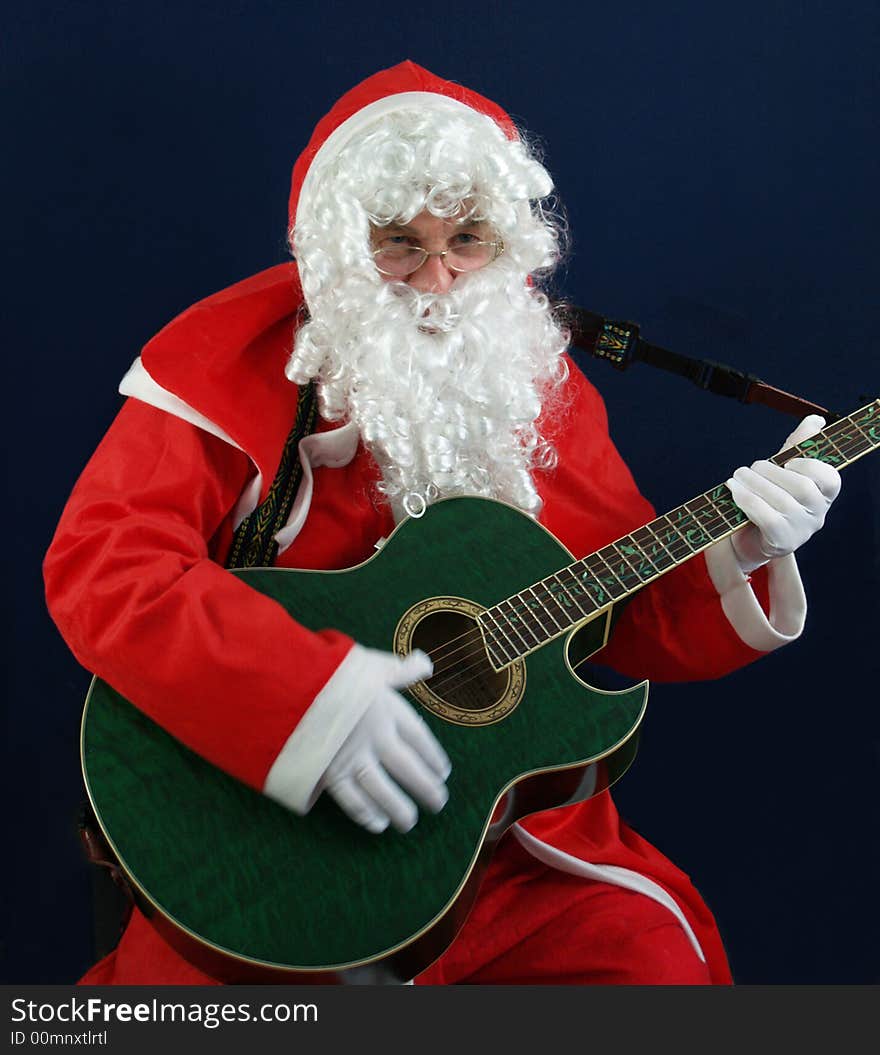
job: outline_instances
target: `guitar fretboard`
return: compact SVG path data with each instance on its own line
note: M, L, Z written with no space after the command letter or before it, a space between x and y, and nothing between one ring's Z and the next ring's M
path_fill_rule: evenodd
M599 550L496 604L477 617L492 665L499 670L544 645L612 603L619 601L738 530L749 521L736 505L726 484L720 484ZM876 400L814 436L768 459L780 466L796 456L814 458L842 469L880 446L880 400Z

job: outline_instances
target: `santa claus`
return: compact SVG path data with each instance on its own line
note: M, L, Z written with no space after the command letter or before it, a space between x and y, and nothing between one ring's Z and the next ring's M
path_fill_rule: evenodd
M403 658L369 648L333 628L310 631L224 568L233 540L277 485L301 395L314 383L320 407L314 430L293 446L300 486L272 541L281 567L344 568L365 560L404 516L419 517L436 499L469 494L501 499L540 521L578 557L594 551L653 517L610 439L602 399L566 355L567 334L541 286L559 258L563 223L548 204L553 182L526 139L502 110L485 98L406 61L357 85L321 121L294 169L290 206L292 263L271 269L202 301L177 318L146 346L119 387L129 397L74 489L45 562L48 607L77 658L189 747L227 772L304 815L323 793L379 840L390 826L405 833L418 823L420 810L441 811L448 800L449 759L403 689L431 675L431 661L419 651ZM533 815L513 827L493 858L472 911L451 946L416 979L420 983L723 983L731 980L720 937L707 907L684 873L620 820L607 790L581 803ZM718 677L799 636L806 608L793 551L821 526L840 485L835 469L798 458L782 468L765 461L734 472L729 487L751 524L638 592L619 620L600 661L636 678L680 680ZM136 910L117 948L85 975L86 983L206 983L214 980L179 955ZM822 425L809 418L785 443L797 443Z

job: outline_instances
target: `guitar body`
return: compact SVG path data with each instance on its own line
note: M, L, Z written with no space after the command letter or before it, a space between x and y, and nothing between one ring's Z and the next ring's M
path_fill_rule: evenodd
M543 527L510 506L481 498L456 498L437 502L421 519L404 521L372 558L351 570L335 572L254 569L233 572L250 585L280 602L299 622L313 629L338 627L363 645L400 653L419 646L435 655L442 641L461 640L482 662L469 676L445 680L439 673L409 694L452 759L448 804L438 816L423 812L411 833L371 835L350 821L325 795L303 819L211 766L179 743L98 678L92 682L83 716L82 759L86 787L104 835L130 880L140 906L184 956L222 980L308 983L407 980L429 965L450 944L472 904L492 851L506 829L522 815L580 800L610 785L631 762L647 698L646 682L616 693L589 687L571 669L606 641L611 607L498 673L488 665L474 616L524 584L550 576L573 558Z

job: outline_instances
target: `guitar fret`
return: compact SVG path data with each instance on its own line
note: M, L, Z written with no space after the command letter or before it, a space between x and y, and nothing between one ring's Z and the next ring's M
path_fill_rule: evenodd
M534 609L528 603L521 592L508 599L511 604L516 619L535 640L536 645L541 646L548 639L544 628ZM530 645L530 649L536 646Z
M643 573L645 563L651 564L643 557L641 571L639 565L634 563L635 553L629 551L635 548L625 546L622 540L618 541L610 547L615 555L618 570L622 568L626 569L624 574L616 576L622 579L624 586L628 592L635 587L628 585L633 581L632 577L636 576L634 582L641 583L647 580ZM652 575L654 570L650 565Z
M658 526L658 534L669 552L677 565L692 555L693 551L683 534L675 524L669 519L669 515L665 515L652 522Z
M659 574L675 564L675 560L650 527L646 525L631 533L631 537L644 552L648 553L651 561Z
M842 468L877 447L880 442L880 401L876 401L866 407L836 422L819 434L773 456L770 460L779 466L795 457L810 457Z
M580 567L584 561L580 561L565 570L569 575L568 584L560 579L562 587L574 602L574 606L581 615L591 615L598 610L595 600L590 593L591 576L587 575L585 571L578 574L574 569Z
M490 643L488 639L484 639L487 653L493 667L499 668L504 667L507 661L503 655L500 659L495 651L494 642Z
M563 588L554 574L538 582L535 587L539 588L544 599L543 603L548 612L562 630L571 623L566 606L561 602L560 597L563 592ZM547 606L552 605L558 615Z
M855 429L856 433L855 439L859 441L866 436L860 425L853 417L840 419L825 431L825 435L829 436L833 441L839 445L841 441L848 441L854 438L853 434L850 430Z
M716 540L706 529L694 512L686 504L673 511L678 515L675 524L694 554L700 551Z
M535 645L529 643L521 632L518 624L522 624L531 632L530 628L525 624L519 612L513 607L512 600L508 598L498 604L496 607L500 615L503 617L506 624L520 640L526 652L530 651ZM533 639L538 640L532 632ZM506 605L509 611L504 610Z
M700 543L701 546L717 541L728 533L729 527L727 521L705 493L686 503L684 508L693 515L696 523L700 525L700 529L705 532L709 541Z
M840 462L842 462L846 460L844 453L834 439L834 438L826 433L825 438L830 447L833 449ZM839 464L836 460L833 464Z
M518 652L513 646L494 614L492 609L488 609L479 616L478 620L485 630L491 629L493 633L493 645L502 654L503 662L499 664L495 666L504 666L518 657ZM487 626L489 620L494 624L491 628ZM507 644L499 638L498 633L506 640Z
M618 555L628 563L639 582L646 583L657 576L657 569L646 552L642 548L635 539L634 533L633 533L617 541L614 546Z
M570 621L571 625L580 620L580 615L590 615L598 609L589 593L591 578L583 574L579 575L574 570L580 564L566 567L557 577L566 593L573 603L573 608L577 610L577 614ZM565 582L558 576L563 574L569 576Z
M549 613L534 591L533 587L530 587L520 593L517 598L527 610L538 631L539 644L543 644L557 633L557 628L548 617ZM536 632L530 628L530 632Z
M503 668L510 662L516 659L516 656L508 657L506 651L501 653L501 659L497 658L497 653L493 650L490 657L493 661L496 668Z
M834 439L835 446L839 449L843 460L841 466L845 465L873 448L872 440L861 428L857 423L848 420L836 423L843 426L850 426L852 431L839 430Z
M496 666L502 667L517 658L517 653L509 649L505 643L499 638L497 634L493 633L492 640L493 658L500 655L500 661L496 660Z
M878 419L880 419L880 400L875 402L850 416L837 422L827 431L836 443L839 439L854 440L856 445L853 450L846 453L848 461L852 461L876 447L880 439L878 431ZM848 426L856 429L856 437L845 431Z
M570 618L568 609L573 603L566 592L563 583L555 573L539 583L543 588L548 599L554 605L562 619L561 626L570 626L572 622ZM561 596L567 600L565 604L560 600Z
M793 448L794 456L810 458L833 465L840 465L845 463L846 459L840 449L827 434L820 434L803 441Z
M614 543L598 551L598 555L606 564L611 572L620 583L626 595L641 584L641 580L632 567L618 550Z
M746 516L733 501L732 495L726 484L721 484L707 493L706 497L722 516L730 528L735 528L747 520Z
M601 555L600 551L585 557L582 563L591 575L594 585L593 599L599 604L607 604L609 599L614 602L626 595L626 590L606 560Z
M556 619L552 612L544 603L535 591L534 587L529 587L527 592L531 593L534 600L528 604L531 609L537 613L539 608L542 613L547 615L555 626L556 630L560 631L565 629L563 625ZM552 628L542 622L542 626L547 634L548 638L554 636L555 632Z
M855 437L849 437L851 441L854 440L852 444L852 449L847 452L848 460L852 461L876 447L877 441L862 429L860 425L854 423L857 433Z
M555 628L549 632L541 618L540 605L533 601L529 602L524 590L515 596L515 610L529 634L534 638L537 645L543 645L555 633Z
M849 447L845 455L837 444L828 443L824 436L810 438L802 443L773 455L769 460L776 465L783 466L793 458L804 457L843 467L862 453L866 453L871 447L870 441L861 435L857 425L854 432L839 437L848 441Z
M571 627L578 621L583 610L578 604L575 595L577 585L572 578L570 568L565 568L542 581L546 586L564 621L563 626ZM574 582L575 592L570 586ZM567 582L562 576L568 576Z
M880 441L880 399L852 415L850 419L868 438L874 448ZM863 429L862 425L869 425L870 427ZM863 416L857 418L856 413Z
M582 559L577 564L570 566L569 570L577 588L574 592L575 599L582 612L587 615L592 615L605 605L607 601L600 603L598 597L604 592L602 584L598 582L587 564L586 559Z
M614 554L613 547L606 546L585 558L582 562L592 575L598 584L615 600L625 596L628 591L615 572L608 559L609 551L613 560Z

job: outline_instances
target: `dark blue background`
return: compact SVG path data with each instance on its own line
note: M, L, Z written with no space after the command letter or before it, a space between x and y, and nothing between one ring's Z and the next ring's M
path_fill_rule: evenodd
M70 656L43 608L40 562L71 485L119 406L116 384L144 342L173 315L203 295L283 259L289 169L314 124L340 93L370 73L407 57L496 99L540 139L569 215L573 244L556 291L593 310L639 321L647 339L682 352L725 361L837 411L847 411L878 393L877 90L878 20L875 3L581 4L578 13L524 2L391 6L255 2L86 2L31 3L6 20L3 37L3 229L10 256L4 273L9 474L6 553L11 566L7 830L4 873L7 978L19 982L71 982L92 962L88 873L76 841L79 716L89 678ZM718 916L739 983L877 983L878 585L879 457L849 468L832 518L801 558L812 610L801 641L718 683L653 688L639 759L616 794L623 814L689 872ZM638 365L624 376L593 360L584 366L609 403L613 433L649 498L666 509L726 478L732 467L775 451L796 421L771 410L710 396L681 380Z

